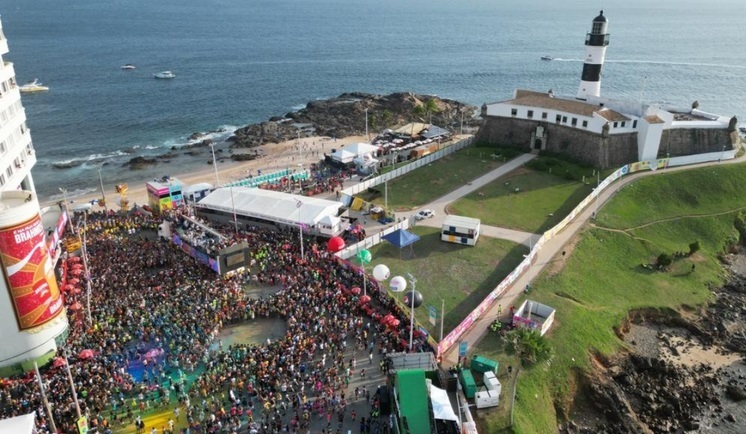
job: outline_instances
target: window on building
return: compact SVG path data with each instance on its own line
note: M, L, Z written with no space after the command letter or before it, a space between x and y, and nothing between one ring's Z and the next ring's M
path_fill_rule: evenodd
M1 142L0 143L0 154L4 154L6 151L6 145L5 141Z
M618 122L614 122L613 124L613 128L618 128Z
M12 166L8 166L6 169L6 172L9 178L12 177L13 173L13 168Z
M546 120L548 116L548 113L547 112L543 112L542 115L542 119Z
M632 127L635 128L637 128L637 120L634 120L633 123Z
M533 118L534 112L533 110L528 110L527 112L527 116L529 119Z
M0 186L1 186L5 185L6 181L5 176L6 175L0 174Z
M556 122L559 123L560 123L562 118L561 119L561 115L556 115Z
M587 120L583 120L582 122L582 126L585 128L587 128L588 124L588 121Z
M577 118L572 118L571 123L572 126L577 126Z
M626 121L622 121L621 123L621 127L624 128L626 125Z
M518 110L514 108L512 109L511 110L511 115L513 116L517 116Z
M562 118L562 122L565 123L567 123L567 116L563 116Z

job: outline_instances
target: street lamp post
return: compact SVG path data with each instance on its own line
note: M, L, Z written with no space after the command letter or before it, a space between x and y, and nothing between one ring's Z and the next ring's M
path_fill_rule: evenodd
M298 223L300 243L301 257L305 261L304 249L303 238L303 225L301 215L302 205L303 207L303 201L296 199L296 206L298 209Z
M417 281L411 273L407 273L407 277L409 281L412 285L411 297L410 316L410 328L409 351L412 352L413 350L413 342L414 320L414 315L416 292L416 283Z
M68 356L67 354L68 350L66 347L62 352L65 362L65 367L72 394L75 406L77 417L79 420L82 416L73 377L69 365Z
M369 131L368 126L368 108L365 108L365 126L366 140L370 143Z
M82 253L85 272L86 283L87 297L87 318L89 325L92 325L91 305L90 303L91 299L91 295L90 270L88 264L88 260L86 240L87 224L87 213L84 213L84 227L82 237L81 253Z
M235 233L238 234L238 227L237 216L234 198L233 189L233 185L232 181L229 185L230 191L231 200L233 215Z
M100 165L97 169L99 177L101 193L105 212L108 212L107 204L106 202L104 188L103 180L102 179L101 169Z
M210 143L210 146L212 154L213 163L215 174L216 183L215 187L217 188L220 185L218 173L217 162L215 156L214 143Z
M56 433L58 432L56 427L50 405L47 399L45 390L46 388L43 382L39 371L38 366L36 361L34 361L34 366L42 400L48 417L52 432Z
M69 203L66 195L67 191L67 190L63 188L59 188L59 191L61 191L63 195L63 198L65 207L65 211L67 215L68 227L69 230L72 235L74 232L74 228L72 222L72 215L70 212L69 207Z

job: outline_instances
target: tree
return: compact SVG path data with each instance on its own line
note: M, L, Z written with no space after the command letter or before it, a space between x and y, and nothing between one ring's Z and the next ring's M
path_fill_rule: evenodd
M694 242L689 244L689 256L691 256L700 250L701 246L699 241L698 240Z
M662 253L658 256L657 261L657 265L660 267L667 267L671 265L673 261L672 256L666 253Z
M432 114L441 112L435 100L432 98L427 100L422 103L416 105L413 110L414 114L418 117L424 122L426 117L432 125Z
M518 354L524 365L531 365L548 360L552 354L552 349L547 339L536 330L525 327L519 327L505 334L507 342L506 350L510 353Z

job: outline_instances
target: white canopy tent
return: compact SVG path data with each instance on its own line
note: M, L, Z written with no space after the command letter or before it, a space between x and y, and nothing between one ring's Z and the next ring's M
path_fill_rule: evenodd
M430 385L429 390L430 397L432 404L434 419L457 421L458 423L458 418L454 412L446 390Z
M0 419L0 433L27 434L37 434L37 431L35 427L35 413L30 413L28 414L6 419Z
M215 190L195 205L197 209L208 209L225 213L232 216L234 209L237 216L244 216L272 222L296 226L300 224L309 227L315 227L321 223L325 225L334 224L339 227L338 213L344 205L340 202L255 188L241 187L223 187Z
M371 154L377 152L379 148L376 146L365 143L354 143L338 150L331 154L331 158L336 161L343 163L351 163L355 158Z

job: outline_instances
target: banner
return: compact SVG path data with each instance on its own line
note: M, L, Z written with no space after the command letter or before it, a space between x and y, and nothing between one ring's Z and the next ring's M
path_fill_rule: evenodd
M2 263L7 285L12 298L20 330L27 330L41 325L53 319L62 312L63 303L54 274L45 239L45 230L38 214L29 221L9 228L0 229L0 252L2 252Z

